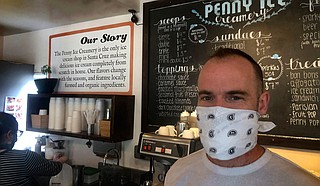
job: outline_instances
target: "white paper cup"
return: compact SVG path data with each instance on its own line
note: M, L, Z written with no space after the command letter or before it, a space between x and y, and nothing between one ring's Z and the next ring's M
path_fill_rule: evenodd
M154 132L156 133L154 134L165 135L169 136L169 128L165 126L160 126L162 127L158 127L160 128Z
M73 110L77 111L81 111L81 98L75 98L74 101L74 106Z
M80 133L81 131L82 126L81 125L81 112L79 111L73 111L72 118L72 123L71 132L74 133Z
M55 109L55 117L54 121L55 121L54 129L58 130L62 130L65 129L65 103L64 98L60 97L58 97L56 98Z
M55 107L56 101L55 97L51 97L50 99L49 106L49 121L48 128L50 129L54 129L55 127Z
M69 116L73 117L72 116L74 109L74 98L68 98L67 101L66 106L67 104L66 108L67 106L66 110L67 114L65 115Z
M71 132L72 130L72 117L70 116L67 117L66 126L65 125L66 129L67 132Z

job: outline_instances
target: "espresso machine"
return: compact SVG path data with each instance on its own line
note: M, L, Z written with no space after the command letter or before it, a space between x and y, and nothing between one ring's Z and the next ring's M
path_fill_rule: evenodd
M140 133L139 143L137 149L138 154L140 155L139 158L144 159L148 159L150 162L150 168L149 172L152 173L152 186L160 185L158 186L163 185L165 178L167 172L173 163L180 158L187 156L190 154L203 148L199 138L191 139L173 136L158 135L154 133Z

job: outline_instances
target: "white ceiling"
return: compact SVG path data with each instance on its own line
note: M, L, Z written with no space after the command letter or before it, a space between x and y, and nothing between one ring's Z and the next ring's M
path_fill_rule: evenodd
M140 0L0 0L0 36L4 36L50 28L97 19L120 15L129 14L128 9L134 9L139 12Z

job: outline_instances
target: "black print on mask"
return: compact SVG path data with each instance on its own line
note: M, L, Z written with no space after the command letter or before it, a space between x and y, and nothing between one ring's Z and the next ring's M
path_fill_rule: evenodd
M235 153L235 151L236 147L233 147L228 150L229 155L231 155Z
M214 114L209 114L208 117L208 119L215 119L215 118Z
M231 113L233 114L229 114L227 117L227 120L232 121L235 119L235 113Z
M228 137L232 136L236 136L237 135L237 131L235 130L230 130L227 135Z
M247 131L247 135L251 135L252 133L252 128L251 128Z
M245 147L245 149L251 146L251 142L249 142Z
M248 119L254 119L254 114L249 114Z
M209 149L210 154L211 153L216 153L217 152L216 148L212 147Z
M210 138L213 138L214 136L214 130L210 130L208 134Z

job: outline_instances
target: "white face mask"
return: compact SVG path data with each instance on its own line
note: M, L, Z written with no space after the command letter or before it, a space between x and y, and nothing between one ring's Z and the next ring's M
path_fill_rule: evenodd
M249 151L256 146L257 142L257 137L258 131L265 132L270 130L276 126L271 122L262 122L258 121L260 116L258 112L251 110L231 109L217 106L215 107L202 107L198 106L196 109L198 122L198 126L200 130L200 138L203 146L207 154L211 157L215 159L224 160L229 160L240 156L244 154Z

